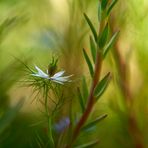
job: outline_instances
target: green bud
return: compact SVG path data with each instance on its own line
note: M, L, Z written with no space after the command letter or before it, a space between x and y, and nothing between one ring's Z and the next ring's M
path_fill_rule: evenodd
M51 76L55 74L57 69L57 65L58 59L54 59L54 57L53 57L51 62L48 66L48 74Z

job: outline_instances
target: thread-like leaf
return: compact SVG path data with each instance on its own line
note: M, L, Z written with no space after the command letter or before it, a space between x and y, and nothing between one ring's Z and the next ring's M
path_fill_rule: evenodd
M96 47L92 37L90 35L90 46L92 58L93 58L93 62L95 63L96 57Z
M75 148L90 148L95 145L98 144L99 140L94 140L96 141L92 141L88 143L87 143L74 147Z
M93 70L93 67L89 58L85 50L86 49L83 49L83 53L88 66L91 77L93 77L93 72L94 74Z
M119 33L119 31L115 33L112 37L108 43L105 47L103 53L103 54L104 59L107 54L109 50L116 40L117 37Z
M112 9L117 2L119 0L112 0L111 4L109 6L107 11L107 15L109 15Z
M97 85L94 92L94 95L96 98L98 100L102 94L103 94L107 87L109 83L110 77L110 73L111 72L107 73L104 77Z
M84 112L85 108L84 102L81 92L79 88L77 88L78 96L79 101L82 112Z
M82 82L82 90L83 94L84 104L85 104L88 97L88 93L89 95L87 84L86 79L87 78L83 77Z
M84 13L84 16L92 32L96 42L97 42L97 33L91 21L88 16Z
M108 36L109 27L108 23L107 23L103 31L99 37L98 40L98 44L101 49L105 46Z
M107 114L103 115L102 115L97 118L93 121L89 123L82 128L82 130L87 130L95 126L97 125L95 124L97 124L105 118L107 117Z

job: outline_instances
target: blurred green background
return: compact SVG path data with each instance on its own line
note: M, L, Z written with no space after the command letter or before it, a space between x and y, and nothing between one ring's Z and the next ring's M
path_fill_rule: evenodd
M0 0L0 148L11 148L9 147L21 148L38 147L38 134L42 136L43 141L47 141L47 138L45 130L46 126L39 110L38 104L33 99L31 88L21 87L24 85L20 82L24 76L24 68L19 60L23 61L32 67L36 64L45 69L53 55L59 57L59 69L65 69L68 73L73 74L76 82L80 82L82 76L85 75L89 84L90 79L88 70L83 58L82 51L83 46L84 47L89 50L89 38L90 32L83 15L84 11L91 19L97 29L97 16L98 0L23 0ZM128 132L127 114L126 107L126 97L119 82L122 81L122 69L126 74L126 81L133 99L133 110L141 135L140 134L144 148L148 148L148 103L147 99L148 79L148 69L147 65L148 53L148 0L133 0L123 1L119 0L112 13L110 23L111 33L116 30L120 30L120 35L115 47L113 47L105 62L104 62L102 74L110 70L112 74L112 80L110 85L106 92L98 103L93 116L104 113L108 114L108 117L98 125L97 130L94 130L94 134L87 134L81 138L84 139L91 139L92 136L100 139L98 147L103 148L130 148L134 147L134 141ZM115 52L115 48L118 48L119 55ZM123 61L124 65L121 64L119 60Z

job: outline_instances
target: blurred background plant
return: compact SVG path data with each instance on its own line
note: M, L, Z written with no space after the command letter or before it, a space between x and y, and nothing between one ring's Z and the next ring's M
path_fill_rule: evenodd
M78 102L78 98L75 93L80 85L84 87L90 84L89 72L84 61L82 50L83 46L90 55L88 38L91 33L90 32L83 15L84 11L91 19L96 29L98 28L97 19L98 0L41 0L28 0L24 1L14 0L1 0L0 4L0 89L0 147L16 147L20 148L25 147L45 147L48 142L45 119L42 115L39 105L33 99L32 93L30 88L24 88L20 87L20 83L24 74L24 67L18 59L30 65L38 65L45 69L50 60L52 55L59 56L59 61L58 65L70 74L74 74L75 78L74 82L63 90L67 97L70 98L68 103L65 103L60 115L56 120L60 123L67 122L68 110L70 115L71 105L75 106L74 111L79 110ZM106 58L101 77L109 70L112 74L112 80L106 92L96 106L93 116L96 117L105 113L109 116L104 120L94 129L94 133L82 135L80 142L86 141L95 137L100 139L99 147L104 148L108 147L119 148L117 147L129 148L133 147L140 148L147 148L148 144L147 115L148 111L147 100L147 65L148 51L147 53L148 44L147 40L148 36L148 27L147 14L148 2L145 0L130 0L126 2L119 0L111 15L110 22L110 34L115 31L120 30L120 35L114 47ZM79 113L74 116L80 117ZM21 98L25 98L25 103ZM85 80L83 76L85 73Z

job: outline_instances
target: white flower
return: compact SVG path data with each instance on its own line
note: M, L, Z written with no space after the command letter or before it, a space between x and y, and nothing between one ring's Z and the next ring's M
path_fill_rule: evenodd
M70 77L73 75L68 76L64 76L62 75L66 72L65 71L61 71L56 73L52 76L50 76L48 75L48 71L47 69L47 73L43 72L39 67L35 66L35 68L37 71L38 72L30 75L42 78L47 79L48 79L52 81L60 84L64 84L64 82L71 82L71 80L69 80L69 76Z

